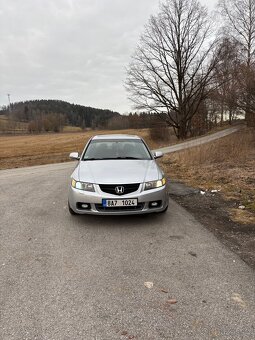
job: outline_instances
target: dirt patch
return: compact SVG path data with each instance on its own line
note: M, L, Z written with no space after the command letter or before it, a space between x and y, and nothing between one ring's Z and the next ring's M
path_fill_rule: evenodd
M197 220L212 232L223 243L242 258L245 262L253 268L255 268L255 224L251 223L239 223L231 218L231 212L233 208L236 212L236 209L238 202L234 200L225 200L221 193L213 193L209 191L206 192L191 188L186 186L187 190L185 195L185 184L174 183L175 188L176 189L170 192L170 196L193 215ZM180 194L178 191L178 186L180 186ZM239 212L243 212L240 208Z

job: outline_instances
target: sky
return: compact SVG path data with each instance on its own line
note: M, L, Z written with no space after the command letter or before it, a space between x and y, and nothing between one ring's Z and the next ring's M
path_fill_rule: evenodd
M0 0L0 106L9 104L7 94L10 94L11 102L15 102L34 99L57 99L92 107L108 109L124 114L132 111L132 103L128 100L124 84L126 76L126 70L139 39L141 33L151 14L157 14L159 0ZM213 10L216 0L201 0L201 3Z

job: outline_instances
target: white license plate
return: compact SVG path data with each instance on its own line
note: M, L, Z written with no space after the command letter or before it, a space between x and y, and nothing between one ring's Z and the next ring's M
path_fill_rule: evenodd
M137 206L138 200L136 199L119 199L113 200L107 199L103 199L102 202L103 207L129 207L127 206L133 207Z

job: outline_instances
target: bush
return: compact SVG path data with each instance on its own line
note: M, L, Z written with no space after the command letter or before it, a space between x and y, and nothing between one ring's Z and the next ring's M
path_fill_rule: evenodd
M171 130L167 125L162 122L156 122L155 124L154 122L149 130L149 132L150 138L154 141L158 142L159 141L163 141L167 142L170 141L171 137Z

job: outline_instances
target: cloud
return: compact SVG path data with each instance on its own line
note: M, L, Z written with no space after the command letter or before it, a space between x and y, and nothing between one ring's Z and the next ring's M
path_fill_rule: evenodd
M127 99L123 84L125 77L125 68L134 49L144 25L148 20L149 16L157 11L158 5L158 0L22 0L0 0L0 105L7 104L7 93L11 93L12 100L16 101L29 99L52 98L65 100L85 105L116 110L122 113L129 110L131 106Z

